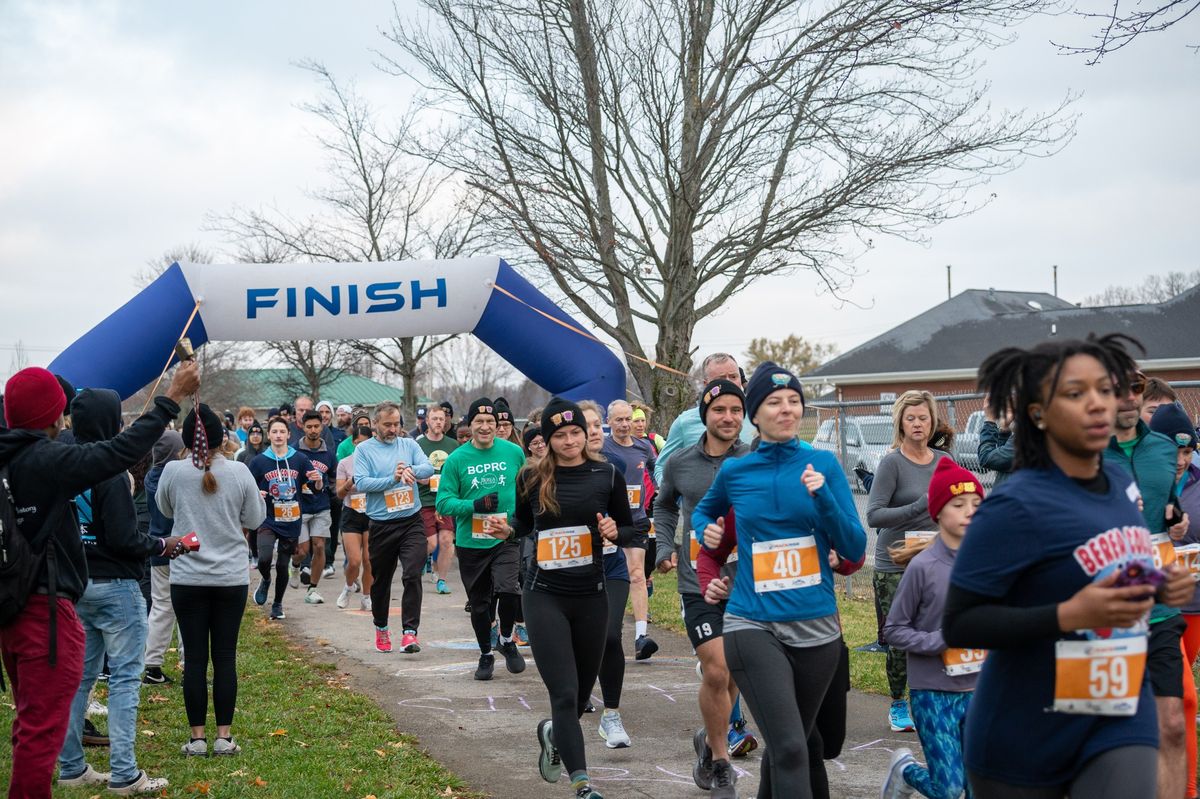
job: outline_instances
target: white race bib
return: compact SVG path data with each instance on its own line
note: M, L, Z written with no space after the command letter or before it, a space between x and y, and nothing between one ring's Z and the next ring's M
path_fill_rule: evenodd
M1056 666L1053 710L1064 713L1111 716L1131 716L1136 714L1147 654L1147 635L1135 635L1105 640L1067 641L1056 641Z

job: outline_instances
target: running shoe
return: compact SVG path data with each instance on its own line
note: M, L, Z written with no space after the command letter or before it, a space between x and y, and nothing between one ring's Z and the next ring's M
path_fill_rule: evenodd
M289 583L292 588L298 588L300 584L300 572L299 567L289 562L288 570L289 576Z
M232 737L228 738L222 738L218 737L214 743L213 752L214 756L229 756L236 755L241 753L241 748Z
M207 756L208 750L206 738L190 739L189 742L181 746L181 751L184 756Z
M518 624L514 626L513 640L517 643L518 646L529 646L529 638L527 630L524 624Z
M120 796L133 796L162 792L170 785L166 778L152 778L144 771L140 771L138 777L128 783L121 785L109 784L108 791L113 794Z
M635 642L635 660L645 660L650 658L659 648L658 644L647 635L642 635L637 638Z
M107 716L108 712L107 706L93 699L90 701L85 713L86 716L98 716L100 717Z
M538 765L540 774L546 782L555 783L560 779L562 771L561 759L553 740L552 720L545 719L539 722L537 729L537 735L540 746L540 752Z
M281 620L286 618L281 601L272 604L272 608L268 617L273 620Z
M107 683L110 677L110 673L106 667L101 670L97 676L97 681Z
M352 587L353 593L361 593L362 590L361 579L356 579Z
M335 603L339 609L343 609L347 607L353 586L346 585L339 593Z
M591 701L588 701L584 709L584 713L595 713L596 709L594 705Z
M526 666L525 659L519 651L515 640L511 640L503 644L499 644L498 651L504 656L507 672L514 674L520 674L525 670Z
M465 605L464 610L468 615L472 612L471 607L470 601L468 600Z
M85 764L85 768L83 772L73 777L64 777L60 775L57 781L58 786L79 787L95 785L107 785L110 779L110 774L106 772L100 772L95 769L89 764Z
M577 789L576 794L576 799L604 799L601 793L598 792L594 787L589 784L585 784Z
M388 653L392 651L392 646L390 636L390 631L386 628L380 628L376 627L375 636L375 645L378 652Z
M759 743L753 732L748 730L744 719L739 719L730 725L727 742L729 755L733 757L745 757L751 752L758 748Z
M693 745L697 756L693 768L693 779L698 788L704 790L711 790L713 775L713 767L712 752L707 743L706 728L699 728L693 736Z
M164 673L160 666L148 666L145 670L142 680L144 684L160 685L173 683L173 679Z
M323 597L318 593L316 587L310 586L307 591L304 599L305 603L315 605L324 603Z
M731 764L726 760L719 760L712 763L712 776L710 794L710 799L737 799L736 786L736 774Z
M302 566L299 573L300 583L305 586L311 585L311 571L309 566ZM293 585L292 587L297 587Z
M82 738L82 743L84 746L97 747L108 747L110 743L109 737L104 733L100 732L90 720L85 718L83 727Z
M436 583L436 592L439 594L451 594L452 592L444 579L438 579Z
M256 590L254 596L254 600L257 605L262 606L266 604L271 583L270 579L262 579L259 586Z
M896 700L891 703L889 714L889 724L891 732L910 732L915 730L915 726L911 718L908 703L904 700Z
M481 654L477 668L474 674L474 680L487 681L493 678L495 659L491 652L486 654Z
M333 577L335 573L334 567L330 565L326 565L322 572L322 578L328 578Z
M412 654L419 653L421 649L416 632L415 630L406 630L402 632L401 647L401 651L408 654Z
M372 601L370 595L364 595L360 601L360 609L367 612L371 612L373 608L372 607Z
M619 712L612 710L605 710L601 715L598 731L600 736L605 742L606 746L611 749L626 748L630 746L631 740L624 728Z
M892 754L886 777L880 789L880 799L900 799L914 795L914 789L905 782L903 772L908 766L917 763L911 750L904 747L895 750Z

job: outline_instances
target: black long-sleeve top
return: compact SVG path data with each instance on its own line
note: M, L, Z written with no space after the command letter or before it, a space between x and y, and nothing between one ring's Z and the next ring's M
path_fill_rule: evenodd
M578 466L558 467L555 471L555 489L560 511L556 514L544 512L538 500L539 484L531 469L523 470L518 477L516 506L514 514L514 531L517 536L525 536L567 527L586 527L590 533L592 561L583 565L557 569L543 569L537 564L537 548L532 566L527 575L525 589L572 595L585 595L604 592L603 541L598 530L597 513L608 516L616 522L618 530L617 545L627 546L635 535L624 477L612 464L589 460Z

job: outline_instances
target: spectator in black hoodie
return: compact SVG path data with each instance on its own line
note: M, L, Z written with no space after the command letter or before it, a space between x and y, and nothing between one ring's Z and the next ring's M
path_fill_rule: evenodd
M198 368L192 362L179 367L165 396L156 397L152 409L110 441L67 445L54 440L61 428L66 396L52 374L38 367L23 369L8 380L5 387L5 417L8 430L0 431L0 464L8 465L19 533L33 542L46 524L48 537L47 557L39 559L36 588L14 620L0 630L0 648L13 691L16 714L13 724L10 796L49 798L52 772L66 734L71 703L82 677L85 637L74 607L87 586L87 567L77 521L69 503L75 495L132 467L151 447L179 411L178 401L193 393L199 386ZM54 563L56 593L50 595L47 563Z
M179 552L179 537L154 537L140 530L127 472L100 481L76 497L76 507L88 570L88 583L76 607L86 638L83 676L75 694L67 734L59 760L59 784L98 783L104 777L112 789L140 793L157 792L167 787L167 779L152 778L138 768L134 751L136 737L138 699L147 629L145 602L139 585L146 559L152 555L169 557ZM86 389L77 394L70 406L77 444L108 441L121 430L120 395L108 389ZM83 722L90 692L107 654L109 666L109 726L111 775L97 772L85 760L82 745Z
M170 558L152 555L149 565L152 602L148 617L148 628L144 660L145 665L144 684L165 684L173 681L162 671L166 650L170 645L176 621L170 594ZM150 519L150 535L162 538L172 535L173 520L164 516L158 508L155 498L164 468L170 462L182 458L186 447L182 436L174 430L166 430L152 449L153 465L145 479L146 498ZM185 653L181 639L178 654L180 663L184 663Z

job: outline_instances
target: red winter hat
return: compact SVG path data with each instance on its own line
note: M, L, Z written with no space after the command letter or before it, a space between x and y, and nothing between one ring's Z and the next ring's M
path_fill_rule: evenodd
M936 522L940 511L950 500L959 495L971 493L984 497L984 490L978 479L973 473L959 465L951 457L943 457L938 462L928 488L928 507L931 518Z
M4 413L7 426L12 429L42 429L53 425L63 413L67 403L67 398L57 378L48 370L38 367L26 367L10 377L5 386L4 399Z

